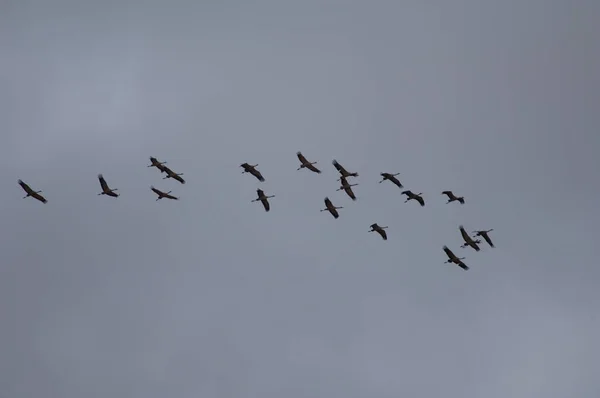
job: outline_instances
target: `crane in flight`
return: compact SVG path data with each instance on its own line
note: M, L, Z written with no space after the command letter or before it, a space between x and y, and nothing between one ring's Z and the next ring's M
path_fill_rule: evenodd
M28 197L31 197L43 203L47 203L47 199L43 196L41 194L42 191L35 191L27 184L21 180L19 178L18 183L26 193L27 195L22 198L24 199Z
M460 267L465 270L467 270L470 268L461 260L465 259L464 257L458 258L447 246L443 246L444 251L448 257L448 260L444 263L452 263L456 264Z
M382 180L378 183L382 183L387 180L392 182L394 184L400 188L404 188L400 181L395 177L401 173L390 174L392 173L390 173L384 172L379 174L382 176Z
M326 207L327 208L319 210L322 212L325 211L329 211L332 216L336 219L339 217L339 213L338 213L337 209L341 209L344 207L338 207L334 206L330 199L326 196L324 200Z
M251 201L254 202L260 201L262 204L266 212L270 212L270 205L268 199L271 198L275 197L275 195L267 196L265 194L263 190L259 189L257 189L257 196L259 196L255 199Z
M261 173L255 168L259 165L258 164L252 165L248 163L244 163L240 165L244 170L241 174L248 173L252 175L258 179L259 181L264 182L265 180Z
M313 165L317 163L318 162L309 162L301 152L297 152L297 157L301 163L300 167L296 170L300 170L304 168L305 168L314 172L320 174L321 172L318 168Z

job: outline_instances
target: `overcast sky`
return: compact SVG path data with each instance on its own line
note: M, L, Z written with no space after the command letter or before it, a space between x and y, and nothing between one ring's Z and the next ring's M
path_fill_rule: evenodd
M597 1L519 0L415 0L113 1L5 0L0 2L0 226L0 398L193 398L439 397L456 398L597 398L600 394L600 274L597 224L600 220L600 78L600 5ZM491 228L496 248L461 249L460 224L470 230ZM358 174L355 203L337 189L333 158ZM427 206L406 202L395 185L378 183L381 171L398 172L406 188L423 193ZM158 170L146 167L152 154L183 174L187 184L162 179ZM469 272L444 262L443 244L465 257ZM21 178L49 199L46 205L24 196L16 181ZM98 172L122 195L118 199L99 195ZM269 214L252 202L259 187L273 197ZM242 162L258 163L266 182L241 174ZM324 172L297 171L299 149ZM321 210L326 195L343 208L337 220ZM447 204L440 191L450 189L466 197L466 205ZM150 184L181 197L181 201L155 200ZM372 222L388 226L389 241L367 232Z

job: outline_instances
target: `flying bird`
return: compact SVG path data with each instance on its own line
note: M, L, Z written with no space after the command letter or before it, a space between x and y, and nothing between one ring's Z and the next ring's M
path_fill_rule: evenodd
M39 194L43 191L35 191L27 184L21 180L19 178L18 183L27 194L23 199L28 198L26 197L31 197L43 203L47 203L47 202L46 198Z
M151 156L150 158L151 164L146 167L155 167L160 170L161 174L162 173L166 172L165 168L166 167L162 166L168 162L161 162L156 158Z
M495 247L488 234L490 234L488 233L494 230L492 229L488 230L474 231L475 236L479 236L484 238L484 240L488 243L490 247L494 248Z
M103 191L97 195L105 195L117 198L120 195L114 192L115 191L119 190L117 189L110 189L107 183L102 174L98 174L98 179L100 183L102 190Z
M351 187L359 184L349 184L347 180L344 176L341 176L339 180L340 180L342 185L341 186L337 191L339 191L344 190L349 197L353 200L356 200L356 197Z
M155 200L157 201L163 198L165 198L173 200L178 200L178 198L174 196L173 196L169 194L173 191L164 192L158 189L157 189L153 186L151 186L150 189L158 195L158 198Z
M265 194L261 189L257 189L257 195L258 195L257 199L252 200L252 202L262 201L261 202L266 212L270 211L270 205L268 201L269 198L271 198L275 197L275 195L267 196Z
M416 200L421 206L425 206L425 203L423 198L422 195L421 197L422 193L416 194L409 190L406 190L401 193L407 196L407 198L404 203L405 203L411 200Z
M370 226L371 230L367 232L376 232L380 234L383 239L383 240L387 240L387 235L384 229L389 228L386 226L380 226L376 223L375 223Z
M443 195L447 195L448 199L449 200L445 203L450 203L456 201L458 201L461 205L465 203L464 197L459 197L455 196L453 192L448 190L442 192Z
M244 163L240 165L244 170L241 174L248 173L256 177L259 181L264 182L265 180L261 173L255 168L259 165L258 164L252 165L251 165L247 163Z
M341 164L334 159L332 162L332 163L341 175L341 176L346 178L351 177L357 177L360 175L359 174L355 172L351 173L346 170Z
M462 261L465 257L458 258L447 246L443 246L443 249L449 259L444 263L454 263L458 265L460 267L465 270L467 270L470 268Z
M332 204L331 200L327 197L326 196L324 200L326 207L327 208L320 210L321 212L325 211L329 211L334 218L337 219L339 216L337 209L340 209L344 207L337 207Z
M164 171L168 174L162 179L165 179L172 178L178 181L182 184L185 184L185 180L181 177L183 174L184 173L176 173L168 167L166 166L162 166L164 167Z
M480 251L479 245L477 244L482 242L479 240L474 240L468 235L466 231L462 225L460 225L459 228L462 237L465 242L465 244L460 247L465 248L468 246L472 247L475 251Z
M301 170L302 168L306 168L316 173L322 173L319 169L314 166L317 162L309 162L301 152L297 152L297 156L301 164L299 168L296 170Z
M399 175L401 173L397 173L393 174L384 172L379 174L382 176L382 180L378 182L381 183L387 180L390 181L400 188L403 188L403 185L401 183L395 176Z

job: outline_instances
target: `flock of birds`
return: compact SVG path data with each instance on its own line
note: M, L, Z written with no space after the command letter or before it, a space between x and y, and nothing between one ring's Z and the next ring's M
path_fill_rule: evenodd
M472 238L461 224L459 229L464 242L462 248L470 247L476 251L480 251L479 245L482 241L478 237L483 238L491 248L495 247L488 233L494 229L473 231ZM351 184L347 179L351 177L359 177L357 172L349 172L338 162L334 159L332 164L340 174L338 181L342 184L336 191L344 191L353 201L357 200L352 188L359 184ZM181 177L184 173L176 173L165 164L168 162L160 162L156 157L150 157L151 164L146 167L155 167L162 173L166 173L165 179L171 178L185 185L185 180ZM27 195L23 198L31 197L43 203L47 203L47 199L41 195L41 191L35 191L26 183L19 179L18 182ZM456 256L447 246L443 246L443 250L449 259L444 263L454 263L466 271L470 268L462 261L466 258ZM116 193L117 189L111 189L102 174L98 174L98 178L102 191L97 195L104 195L116 198L120 195ZM307 169L320 175L321 171L314 165L318 162L309 162L301 152L297 152L300 165L297 170ZM256 168L258 164L243 163L239 166L244 170L242 174L249 173L261 182L266 180ZM257 198L251 202L261 202L265 210L270 211L269 199L276 195L267 195L260 187L257 191ZM407 197L404 203L414 200L424 207L425 203L422 193L414 193L408 189L400 192ZM327 211L336 219L340 217L337 210L343 208L334 205L328 196L324 198L325 208L320 212ZM403 186L396 176L400 173L393 173L381 172L382 179L379 183L389 181L402 190ZM177 200L180 198L170 195L172 191L164 192L150 185L150 189L158 196L156 200L165 199ZM465 202L464 197L455 195L451 190L441 192L449 198L446 203L459 202L462 206ZM381 226L375 223L370 226L369 232L377 232L383 240L387 240L386 226Z

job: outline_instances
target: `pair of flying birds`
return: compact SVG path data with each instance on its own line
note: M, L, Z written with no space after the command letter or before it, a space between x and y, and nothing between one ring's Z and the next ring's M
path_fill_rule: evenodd
M462 237L465 242L460 248L464 248L468 246L473 248L476 251L480 251L478 244L482 242L478 239L473 240L466 231L462 224L459 228ZM462 261L466 257L457 257L446 245L442 248L448 257L447 263L455 263L463 269L468 271L469 267ZM473 231L474 237L483 237L490 247L494 248L494 244L489 236L489 232L493 231L493 229L485 230Z

